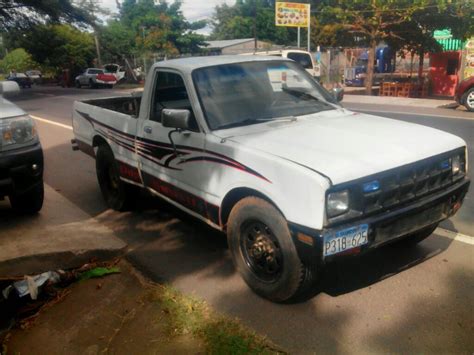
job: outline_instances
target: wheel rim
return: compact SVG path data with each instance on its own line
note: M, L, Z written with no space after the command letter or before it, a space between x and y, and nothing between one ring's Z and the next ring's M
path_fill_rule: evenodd
M474 108L474 91L470 92L466 99L466 101L468 105L470 108Z
M259 221L250 221L242 226L241 233L240 244L243 257L245 262L254 274L261 280L269 283L276 282L281 275L283 268L283 256L281 250L280 244L271 230L267 225Z

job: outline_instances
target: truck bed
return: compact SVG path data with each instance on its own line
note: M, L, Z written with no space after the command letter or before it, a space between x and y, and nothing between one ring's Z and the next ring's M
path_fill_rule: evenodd
M104 98L87 100L80 101L86 104L103 108L109 110L132 116L133 117L138 117L141 99L141 92L140 95L135 95L119 97Z

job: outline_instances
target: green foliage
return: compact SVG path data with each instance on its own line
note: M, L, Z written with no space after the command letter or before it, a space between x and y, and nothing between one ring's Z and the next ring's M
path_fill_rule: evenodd
M128 27L118 20L112 20L107 23L107 25L98 29L103 58L107 58L110 60L121 59L122 56L130 56L136 53L136 33Z
M13 70L17 72L22 72L33 69L38 67L38 64L34 62L31 55L26 51L22 48L18 48L9 52L0 62L0 68L4 73L8 73Z
M77 2L70 0L0 0L0 30L6 31L14 29L24 29L29 28L34 25L46 22L53 23L57 23L62 22L80 24L91 24L95 21L93 17L85 6L95 1L93 0L81 0Z
M38 63L58 70L64 68L68 68L74 71L78 71L87 67L92 63L95 56L95 50L93 36L89 33L83 32L69 25L38 25L28 32L17 32L11 35L11 41L18 44L29 52Z
M204 343L206 347L206 353L211 354L277 354L282 353L271 346L267 340L244 327L236 320L227 317L216 315L204 302L188 296L183 295L169 286L160 286L159 289L150 295L151 299L158 302L168 316L170 322L168 325L170 335L190 335L201 339Z
M224 4L216 7L212 22L213 30L211 34L211 39L225 39L248 38L254 37L254 22L256 26L257 37L259 40L266 41L278 44L287 45L294 43L296 40L296 32L295 28L275 27L275 6L274 1L264 0L239 0L232 6Z
M195 53L200 51L200 46L204 44L204 36L196 34L195 30L202 28L207 24L203 21L199 21L194 23L190 23L186 20L181 11L181 1L176 1L171 4L165 1L156 2L153 0L124 0L119 7L119 14L117 22L112 30L116 32L119 31L124 36L120 37L123 42L130 42L132 36L134 40L133 46L127 51L125 47L115 48L116 53L120 51L120 55L128 55L137 51L142 53L149 52L164 54ZM102 30L107 32L107 28Z

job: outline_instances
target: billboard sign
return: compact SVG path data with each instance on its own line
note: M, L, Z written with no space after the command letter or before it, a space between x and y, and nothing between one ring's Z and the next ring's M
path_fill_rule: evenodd
M283 2L275 2L275 26L294 27L309 27L310 21L310 4L297 3Z

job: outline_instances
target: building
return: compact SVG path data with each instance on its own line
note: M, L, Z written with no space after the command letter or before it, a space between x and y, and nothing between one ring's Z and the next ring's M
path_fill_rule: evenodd
M430 65L431 93L435 96L446 96L450 97L454 96L456 88L459 82L464 79L466 75L469 75L469 71L464 69L471 66L468 45L471 41L466 42L453 38L450 30L439 30L434 32L434 37L442 47L443 51L436 53L430 53Z
M208 51L210 55L216 55L239 54L251 52L255 49L255 43L254 38L246 38L244 39L221 40L211 41L206 41L207 46L203 47ZM257 40L257 50L268 50L272 48L272 44L264 41Z

